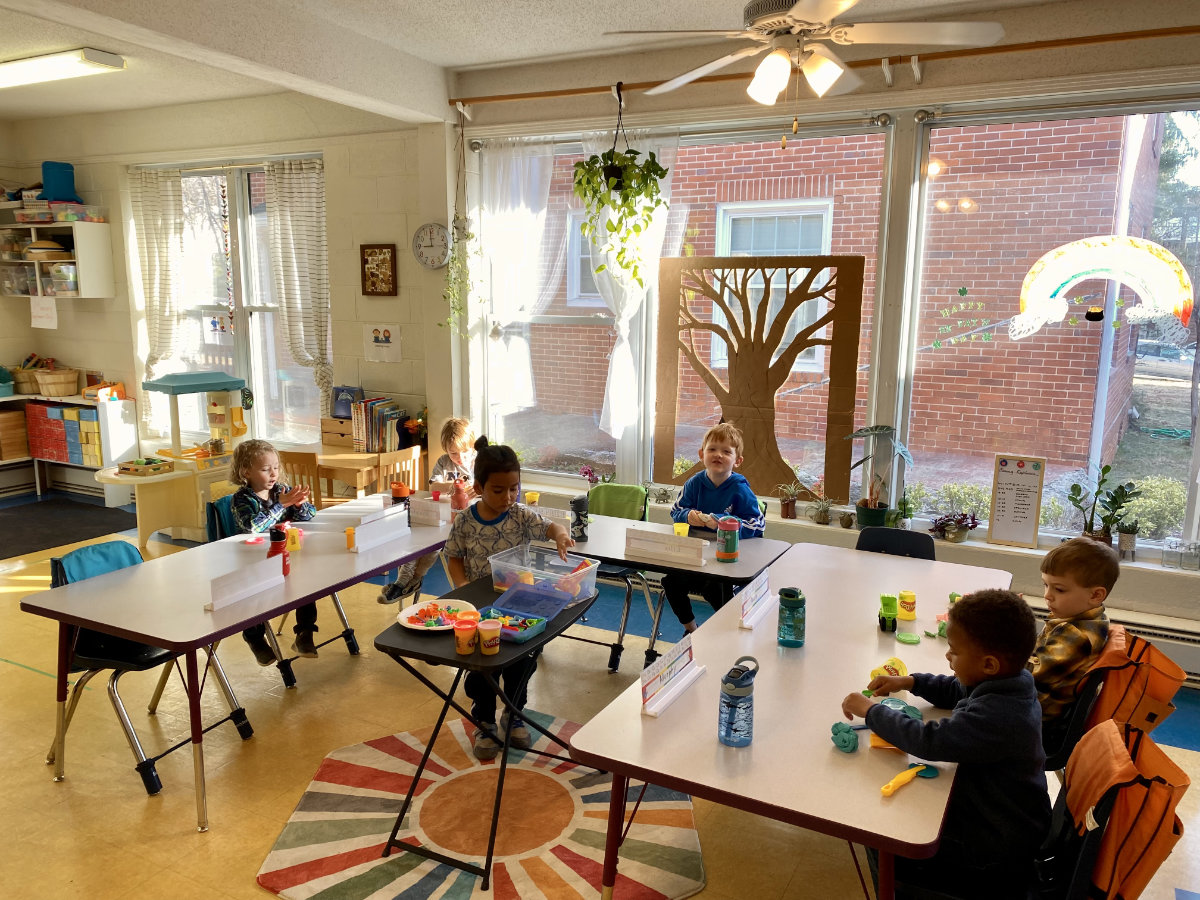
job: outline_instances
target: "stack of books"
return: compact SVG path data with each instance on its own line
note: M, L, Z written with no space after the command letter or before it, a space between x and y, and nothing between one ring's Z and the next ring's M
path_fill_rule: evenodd
M354 402L351 407L353 449L357 452L384 453L402 449L412 443L403 423L408 418L406 410L395 401L384 397L376 397Z

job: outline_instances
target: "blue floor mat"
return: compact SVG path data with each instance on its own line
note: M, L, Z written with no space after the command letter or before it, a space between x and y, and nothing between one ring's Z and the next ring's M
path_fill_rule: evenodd
M1181 688L1172 700L1177 709L1165 722L1154 730L1151 735L1156 743L1160 745L1178 747L1200 752L1200 691L1188 688Z

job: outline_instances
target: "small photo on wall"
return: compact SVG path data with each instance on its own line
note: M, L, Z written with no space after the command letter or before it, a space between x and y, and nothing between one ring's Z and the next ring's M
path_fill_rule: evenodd
M397 296L396 244L375 244L373 245L360 245L361 290L364 296Z
M374 362L401 362L400 327L397 323L369 323L364 325L364 356L366 360Z

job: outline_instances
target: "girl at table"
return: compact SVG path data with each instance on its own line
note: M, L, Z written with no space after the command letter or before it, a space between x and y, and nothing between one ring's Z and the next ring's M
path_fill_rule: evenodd
M563 525L551 522L532 509L517 502L520 495L520 462L510 446L488 444L485 435L474 444L477 452L473 467L474 489L479 501L455 517L444 549L452 582L457 588L477 579L491 576L489 556L530 541L537 540L554 541L562 559L574 543ZM489 728L476 730L473 741L473 755L483 760L496 758L502 745L493 737L497 696L481 673L469 672L465 679L465 691L472 701L472 717ZM536 668L538 650L514 661L501 671L498 680L515 708L522 711L526 703L528 681ZM530 733L520 719L513 719L510 737L511 746L526 750L531 744ZM507 727L508 712L501 719L501 729Z
M280 464L277 450L266 440L251 439L243 442L235 448L229 479L240 486L232 501L233 516L240 533L265 533L282 521L309 521L316 515L316 509L309 499L310 491L305 485L292 488L279 480ZM313 637L317 629L317 611L315 602L296 608L295 640L291 649L299 656L313 658L318 656ZM278 661L265 636L266 623L259 623L243 631L243 638L249 645L260 666L269 666Z

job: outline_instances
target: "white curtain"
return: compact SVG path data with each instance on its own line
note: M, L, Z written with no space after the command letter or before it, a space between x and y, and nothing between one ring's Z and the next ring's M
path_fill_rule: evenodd
M491 397L492 413L503 416L531 407L536 401L528 336L528 319L545 305L547 286L560 280L563 263L563 252L547 252L545 243L550 186L554 170L553 144L520 138L485 142L481 152L480 204L480 244L490 278L494 339L489 349L489 371L504 373L504 384L497 383ZM559 274L552 280L553 269Z
M299 365L314 369L314 379L321 393L321 409L325 415L330 407L333 376L331 360L330 311L323 162L319 159L294 159L269 162L264 167L269 252L273 286L283 331L293 360Z
M129 174L133 235L137 253L144 301L147 336L146 376L148 381L156 377L154 367L174 354L179 334L180 311L175 282L182 261L184 217L181 174L179 169L130 169Z
M615 260L616 248L607 253L602 249L606 234L604 216L592 236L592 260L607 267L594 275L597 288L608 309L613 313L616 339L609 361L608 376L599 427L619 441L626 428L635 424L639 414L638 392L639 370L630 341L630 323L641 308L648 291L657 288L658 264L667 228L668 210L660 207L654 214L650 227L642 231L635 241L641 260L639 269L643 284L639 285ZM629 137L630 145L642 153L639 159L644 160L651 151L668 172L661 185L662 196L669 201L672 176L678 149L678 135L652 137L634 130ZM584 156L602 153L612 147L612 131L584 135Z

